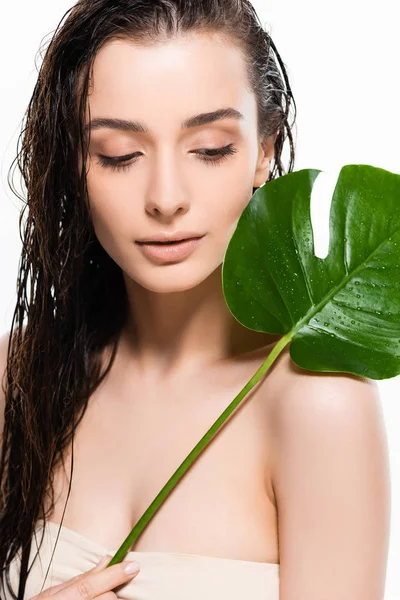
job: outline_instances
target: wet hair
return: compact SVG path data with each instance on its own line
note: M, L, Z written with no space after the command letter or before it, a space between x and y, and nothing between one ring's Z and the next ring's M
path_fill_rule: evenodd
M110 370L115 357L118 341L127 313L127 297L121 270L97 241L91 221L86 184L87 135L84 128L86 106L93 63L98 50L110 39L128 39L139 44L157 44L187 32L216 32L243 50L249 89L256 95L259 135L275 136L273 164L267 182L286 173L282 163L282 150L287 137L290 147L289 173L294 168L294 147L289 114L295 104L284 65L270 36L263 28L252 4L246 0L81 0L65 13L47 45L34 90L23 119L16 156L10 168L9 185L23 203L19 221L22 248L18 270L17 297L8 346L4 390L6 395L5 422L0 463L0 579L5 581L11 597L23 599L28 570L29 555L35 524L39 518L45 520L54 504L54 470L61 464L64 468L67 449L71 451L68 498L72 482L74 433L86 410L89 398ZM11 588L10 564L21 548L21 566L18 593ZM10 174L18 165L26 188L25 197L16 191ZM50 510L45 511L45 498L50 501ZM106 350L110 350L106 368L104 359Z

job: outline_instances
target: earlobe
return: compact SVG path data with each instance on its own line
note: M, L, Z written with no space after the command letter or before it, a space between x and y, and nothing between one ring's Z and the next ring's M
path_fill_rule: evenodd
M270 169L269 167L270 163L267 159L265 166L262 168L257 168L253 182L253 187L257 187L257 188L264 184L268 178Z
M259 187L267 181L269 175L270 169L270 163L274 155L274 143L277 135L273 135L262 139L259 144L259 150L253 184L253 188L255 187Z
M253 182L253 187L260 187L268 178L270 167L270 159L268 155L264 154L260 154L258 159Z

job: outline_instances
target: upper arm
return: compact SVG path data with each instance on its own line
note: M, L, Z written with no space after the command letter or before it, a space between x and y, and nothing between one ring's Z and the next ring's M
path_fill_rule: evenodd
M390 529L390 480L388 450L380 399L376 382L342 374L320 374L294 376L296 386L291 385L276 399L271 414L274 436L271 475L277 506L280 562L280 600L383 600Z

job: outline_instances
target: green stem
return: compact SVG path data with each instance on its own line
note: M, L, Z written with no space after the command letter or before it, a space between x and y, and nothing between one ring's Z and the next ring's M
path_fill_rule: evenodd
M215 434L247 394L257 383L283 350L286 345L290 342L293 336L292 330L279 340L258 370L214 423L181 464L158 494L131 531L111 560L108 565L109 567L122 561L143 530L166 498L203 450L204 450Z

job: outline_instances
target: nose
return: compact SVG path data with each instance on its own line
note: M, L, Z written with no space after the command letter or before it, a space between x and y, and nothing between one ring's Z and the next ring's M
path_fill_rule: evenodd
M147 213L159 219L163 218L169 219L177 214L184 214L188 211L189 207L188 195L182 180L182 174L177 163L176 156L171 152L167 154L160 153L154 163L154 170L150 172L149 177L150 181L147 195L145 208Z

